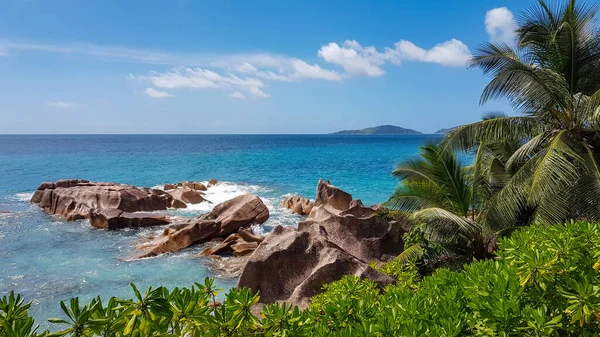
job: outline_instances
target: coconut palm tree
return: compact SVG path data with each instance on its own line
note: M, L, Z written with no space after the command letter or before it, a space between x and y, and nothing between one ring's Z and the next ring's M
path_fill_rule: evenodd
M403 161L396 166L392 173L400 182L399 186L385 205L389 209L398 212L406 213L413 225L412 234L416 232L423 235L426 242L431 242L445 251L464 256L479 257L484 252L484 248L481 227L476 221L479 210L475 204L472 168L462 166L460 161L452 151L443 149L434 144L428 144L421 147L420 157ZM424 241L419 241L412 245L404 251L400 258L406 259L422 256L425 252Z
M600 32L594 20L597 11L594 5L578 4L573 0L552 7L542 1L522 14L519 19L516 46L490 43L482 47L471 61L471 66L481 69L492 78L482 93L481 104L495 98L504 98L522 115L513 117L497 116L457 128L448 134L444 142L446 148L459 148L465 150L475 150L483 144L488 148L517 142L517 148L505 162L505 171L511 173L495 192L489 195L481 221L485 227L495 230L533 222L548 224L558 223L570 218L581 218L600 220L600 98ZM477 162L482 159L477 154Z

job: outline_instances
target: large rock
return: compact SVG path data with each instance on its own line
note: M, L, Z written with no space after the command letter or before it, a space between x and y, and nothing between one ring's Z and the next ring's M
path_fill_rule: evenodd
M85 180L60 180L54 183L42 183L32 197L31 201L40 205L47 213L59 215L68 220L84 219L89 218L90 212L94 209L101 210L114 209L126 212L145 212L163 210L172 207L181 208L186 207L184 203L176 200L169 194L160 190L113 183L92 182Z
M154 256L165 253L178 251L192 245L206 242L216 237L225 237L235 232L242 227L255 223L260 224L264 223L269 217L269 212L267 208L260 198L254 195L246 194L237 197L215 206L211 212L199 217L166 229L161 237L150 243L145 246L145 251L136 257L140 258Z
M187 204L197 204L203 202L207 202L207 200L203 198L201 193L196 190L185 188L177 189L170 192L171 196L175 199L183 202Z
M394 280L369 267L370 262L382 263L403 251L402 228L397 223L389 223L378 215L373 208L364 206L359 200L352 200L351 195L325 181L320 180L314 205L306 221L300 223L298 229L278 227L262 242L250 256L238 282L238 287L247 287L260 292L262 302L267 303L285 301L305 307L311 297L319 292L325 284L339 279L345 275L355 275L372 279L383 286L390 283Z
M95 227L99 228L110 229L145 227L163 225L169 224L170 222L167 216L161 214L140 212L132 213L125 212L115 209L95 210L95 209L90 212L90 224Z
M188 181L186 182L181 182L177 184L177 185L181 187L190 189L198 191L205 191L208 189L207 188L203 183L199 182Z
M293 213L301 215L308 215L311 211L314 205L311 201L305 198L298 196L291 196L281 201L281 206L290 209Z
M354 256L368 262L389 260L403 251L404 247L402 237L405 231L398 223L388 222L376 213L372 208L363 206L360 200L353 200L345 210L339 210L326 203L321 203L316 206L305 221L301 222L298 227L301 230L316 225L323 226L327 231L330 240ZM323 183L323 189L333 190L338 188L331 185Z
M331 241L325 227L316 225L299 231L288 227L277 226L265 240L259 246L250 257L240 276L237 286L250 288L254 292L260 292L262 303L270 303L281 301L289 302L304 308L309 305L309 298L320 292L325 284L341 279L345 275L353 275L370 278L382 286L391 284L395 281L388 276L373 269L365 262L348 253Z
M265 238L264 236L253 234L250 229L240 228L238 232L230 235L224 240L214 244L214 245L203 250L200 254L200 256L205 256L227 254L233 253L232 254L237 257L247 255L254 251Z

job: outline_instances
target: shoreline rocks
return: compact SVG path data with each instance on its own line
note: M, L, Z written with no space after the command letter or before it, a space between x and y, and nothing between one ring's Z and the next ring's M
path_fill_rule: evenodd
M181 189L176 189L170 192L170 195L176 200L178 200L187 204L196 204L204 202L209 202L208 200L204 199L201 193L196 190L192 189L184 188L179 188Z
M192 245L203 243L215 238L223 238L237 231L241 228L253 224L263 224L269 217L269 210L259 197L249 194L244 194L217 205L213 209L211 212L201 216L169 226L160 237L151 242L144 244L143 249L145 251L134 258L144 258L178 251Z
M309 215L314 205L314 203L307 199L303 197L299 196L291 196L281 201L281 206L290 209L294 214L305 215Z
M402 237L404 233L399 224L389 223L375 213L374 208L366 207L358 200L353 200L351 195L332 185L327 181L319 180L315 202L306 220L300 223L298 229L287 227L277 226L249 257L236 286L249 288L256 292L261 292L261 303L288 302L304 308L308 306L311 297L320 292L325 284L341 279L345 275L354 275L371 279L382 287L394 283L394 279L370 267L371 262L381 263L400 253L403 249Z
M128 213L139 212L149 212L174 208L183 208L187 207L185 203L175 199L168 193L161 190L139 187L123 184L110 183L71 179L72 180L59 180L54 183L50 182L42 183L31 198L31 202L37 204L48 213L61 216L67 220L89 219L92 210L117 210ZM102 228L111 227L104 224Z
M95 227L112 230L116 229L144 227L166 225L170 223L169 218L165 215L161 214L141 212L133 213L124 212L117 209L94 210L90 211L90 224Z

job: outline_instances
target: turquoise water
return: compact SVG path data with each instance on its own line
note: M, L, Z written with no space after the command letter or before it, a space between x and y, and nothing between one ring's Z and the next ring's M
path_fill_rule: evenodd
M194 247L175 254L135 261L126 261L134 252L133 242L160 229L109 231L92 229L86 221L68 222L46 214L28 201L40 182L69 178L117 182L150 187L186 180L204 181L213 178L223 182L209 191L207 198L216 203L243 193L253 193L260 196L270 209L271 217L258 231L268 232L276 225L296 226L300 218L277 205L289 194L299 194L313 199L318 178L325 178L367 204L383 202L394 189L396 182L389 173L398 160L417 154L419 146L429 139L440 138L432 135L388 136L289 135L170 135L0 136L0 212L0 228L0 297L14 290L35 302L31 312L38 320L59 315L58 301L77 296L87 300L97 295L130 296L129 282L144 287L152 285L189 286L207 276L216 276L221 287L226 289L235 285L235 279L223 278L211 265L208 259L195 256L203 247ZM179 214L194 215L209 211L205 204L191 207Z

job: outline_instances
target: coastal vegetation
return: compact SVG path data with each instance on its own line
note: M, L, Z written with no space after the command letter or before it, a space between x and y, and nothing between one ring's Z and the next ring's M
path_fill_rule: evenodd
M421 277L414 266L393 260L380 269L399 280L382 291L372 280L349 276L328 285L323 293L314 297L309 308L302 310L287 304L267 304L257 316L253 315L253 306L258 303L260 294L254 294L248 289L232 288L221 303L215 302L218 290L210 278L189 288L166 289L162 287L141 292L133 285L133 299L110 298L107 302L97 298L83 305L76 298L67 303L60 303L64 318L50 319L54 333L37 331L34 321L28 314L29 303L13 293L0 300L0 336L23 337L57 336L352 336L597 336L600 332L599 320L600 312L600 229L598 224L585 222L570 222L550 227L536 225L516 231L511 237L500 239L495 258L468 264L461 272L441 268L429 276Z
M409 213L414 225L409 237L423 238L402 255L407 258L421 255L438 247L455 254L460 247L462 257L479 259L494 249L496 239L519 227L534 224L551 225L573 219L600 220L600 169L600 32L595 20L596 6L589 4L579 4L572 0L551 6L542 1L521 15L515 46L491 43L480 48L471 61L471 67L478 68L492 78L482 93L481 104L493 98L506 99L521 115L509 116L496 113L487 115L479 122L458 127L449 132L438 146L424 146L421 160L401 162L393 173L401 180L400 186L386 205L396 211ZM456 158L455 150L473 153L473 165L463 167Z

